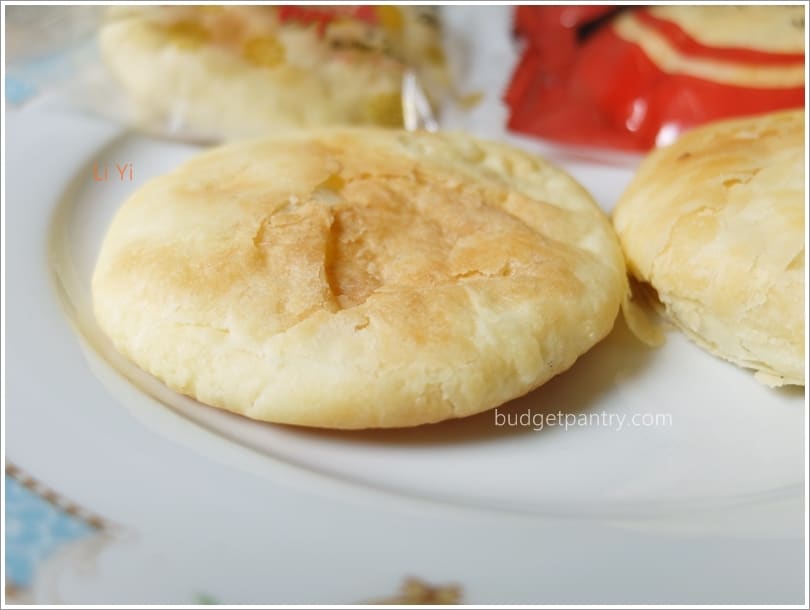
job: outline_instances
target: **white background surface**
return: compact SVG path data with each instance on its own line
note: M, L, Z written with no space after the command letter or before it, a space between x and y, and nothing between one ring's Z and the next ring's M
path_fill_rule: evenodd
M713 358L674 333L661 350L650 351L635 342L622 326L563 375L501 412L670 413L673 425L653 428L497 429L492 413L417 430L339 434L257 424L181 399L113 355L93 324L88 298L89 275L105 226L127 193L195 152L195 148L121 133L119 127L91 118L34 107L8 114L6 183L7 457L40 480L118 525L116 537L84 544L53 559L40 575L35 592L40 601L189 603L200 592L229 603L347 603L394 594L404 576L414 575L434 583L459 582L466 603L800 603L803 595L804 393L759 386L750 374ZM474 46L467 61L476 68L464 86L487 91L486 101L471 113L445 116L444 125L503 139L504 112L499 100L514 54L505 35ZM632 174L625 158L614 166L593 163L539 143L512 137L511 141L554 157L588 187L608 210ZM451 10L452 24L469 39L508 30L504 9ZM131 183L95 183L92 163L135 163L136 179Z

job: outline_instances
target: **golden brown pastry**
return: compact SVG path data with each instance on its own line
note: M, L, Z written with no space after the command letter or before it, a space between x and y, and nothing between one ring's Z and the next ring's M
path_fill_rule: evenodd
M619 245L607 219L585 190L566 174L536 157L504 145L478 141L466 136L359 129L304 133L215 149L148 183L120 207L104 241L93 278L94 307L99 324L121 352L174 389L204 402L261 420L320 427L349 428L410 426L478 413L526 393L561 372L610 331L626 291L626 273Z
M757 377L768 385L804 384L804 304L805 210L804 111L790 111L710 124L686 133L674 145L650 153L618 203L613 219L632 275L653 287L669 318L693 340L718 356L758 372Z

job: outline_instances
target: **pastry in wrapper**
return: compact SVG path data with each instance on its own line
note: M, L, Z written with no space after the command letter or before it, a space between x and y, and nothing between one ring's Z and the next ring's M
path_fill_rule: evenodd
M178 6L114 8L99 35L104 63L134 103L139 124L213 140L263 135L289 129L348 124L400 127L403 122L402 81L407 73L414 74L434 106L439 104L448 84L437 10L431 7L385 6Z

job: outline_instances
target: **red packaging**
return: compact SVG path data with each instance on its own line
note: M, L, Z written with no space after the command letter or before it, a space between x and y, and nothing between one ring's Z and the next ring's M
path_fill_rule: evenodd
M702 123L735 116L756 114L804 105L804 27L803 6L688 6L621 9L605 6L519 6L515 12L515 31L527 44L504 99L510 108L509 129L574 145L643 151L673 141L681 131Z
M287 22L294 21L306 24L313 23L317 25L321 33L331 21L341 18L353 19L373 25L377 25L378 19L375 7L370 5L322 6L282 5L277 8L279 18L281 22Z

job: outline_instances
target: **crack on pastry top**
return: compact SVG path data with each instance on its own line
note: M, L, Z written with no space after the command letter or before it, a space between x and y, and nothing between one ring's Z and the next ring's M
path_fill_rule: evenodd
M350 308L363 303L381 287L387 290L408 289L486 278L506 277L537 272L531 263L548 258L555 246L518 217L502 209L504 197L494 200L473 189L463 189L460 185L433 182L416 167L403 174L376 175L368 172L343 177L342 169L330 174L307 194L296 197L292 208L289 201L262 220L253 244L260 250L276 235L266 230L268 226L285 231L293 221L318 233L317 241L323 244L322 277L328 292L324 292L324 306L329 310ZM490 248L482 258L479 241L489 231L495 231L498 241L513 239L512 245L501 243L501 256L492 256ZM467 217L459 210L447 212L459 199L466 200L464 208L477 208L477 214Z
M291 137L285 141L242 144L240 153L212 151L145 187L136 205L156 206L155 222L176 212L186 218L190 209L199 223L180 236L152 225L121 247L113 265L132 269L113 275L149 278L155 293L174 295L180 310L203 310L193 303L223 308L217 319L226 319L244 303L260 303L265 329L275 335L320 312L332 314L355 308L366 314L392 294L428 295L466 285L531 296L540 288L563 298L574 298L586 289L579 271L602 265L609 278L624 274L605 252L610 241L606 223L586 193L568 177L532 157L509 150L510 159L497 159L506 152L494 145L485 148L458 136L404 136L397 142L391 134L369 130L345 130L312 139Z

